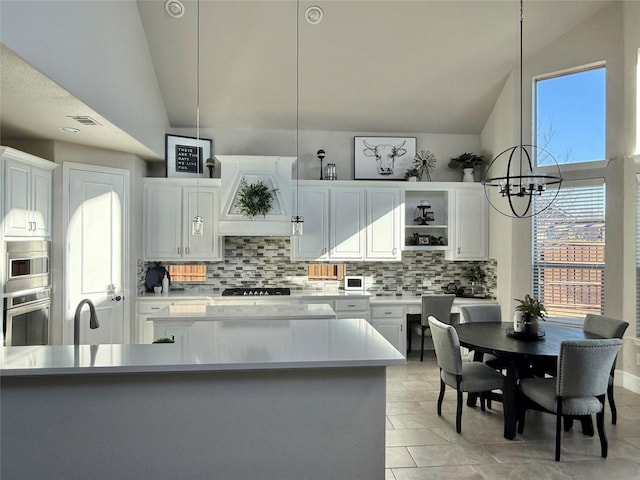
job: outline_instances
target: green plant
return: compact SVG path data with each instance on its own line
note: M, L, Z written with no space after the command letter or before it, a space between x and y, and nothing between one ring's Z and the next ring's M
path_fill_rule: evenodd
M413 167L407 170L405 174L405 180L409 179L411 177L419 177L419 173L420 174L417 168Z
M207 157L205 164L208 165L215 165L215 159L211 157L209 157L208 159Z
M249 183L244 179L242 179L238 193L236 203L241 213L245 216L252 218L258 215L266 216L270 209L273 196L279 189L269 189L261 180L254 183Z
M164 338L159 338L153 341L152 343L175 343L175 341L173 338L163 337Z
M521 304L516 306L515 310L526 314L528 313L532 317L538 317L544 321L547 314L546 309L542 303L536 298L526 294L524 299L514 299Z
M474 168L482 165L486 163L484 156L471 153L463 153L457 157L451 158L447 166L452 169L461 170L465 168Z
M482 283L486 277L486 274L479 265L478 265L468 267L463 270L463 277L471 282L477 282Z

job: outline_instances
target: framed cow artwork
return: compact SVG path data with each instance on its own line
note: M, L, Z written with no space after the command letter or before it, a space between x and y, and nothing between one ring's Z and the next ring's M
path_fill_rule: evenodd
M416 137L361 137L355 136L354 141L354 179L359 180L404 180L406 171L413 165L416 150Z

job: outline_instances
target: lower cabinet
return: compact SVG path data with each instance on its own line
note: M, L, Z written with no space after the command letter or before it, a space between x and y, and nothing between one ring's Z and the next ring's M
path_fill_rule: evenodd
M375 329L401 353L404 355L406 354L406 320L405 307L401 306L389 306L382 305L371 307L371 323Z
M329 304L336 314L337 318L363 318L370 322L370 312L369 297L359 297L355 296L351 297L340 297L340 298L329 296L315 296L311 297L301 297L301 303L325 304Z
M170 337L177 332L169 331L154 332L153 322L147 320L149 316L155 314L172 305L179 305L200 304L208 302L208 298L191 298L183 300L178 300L160 297L157 299L137 300L136 305L136 323L134 343L145 344L150 344L156 339L162 337Z

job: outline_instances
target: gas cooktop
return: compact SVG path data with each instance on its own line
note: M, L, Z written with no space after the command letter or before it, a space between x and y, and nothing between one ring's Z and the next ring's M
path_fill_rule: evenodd
M222 296L259 296L290 295L290 288L276 288L254 287L249 287L247 288L230 288L222 290Z

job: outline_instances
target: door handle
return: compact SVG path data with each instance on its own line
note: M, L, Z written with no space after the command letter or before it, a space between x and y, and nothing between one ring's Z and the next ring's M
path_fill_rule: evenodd
M123 300L123 297L119 295L116 296L110 299L113 301L119 301Z

